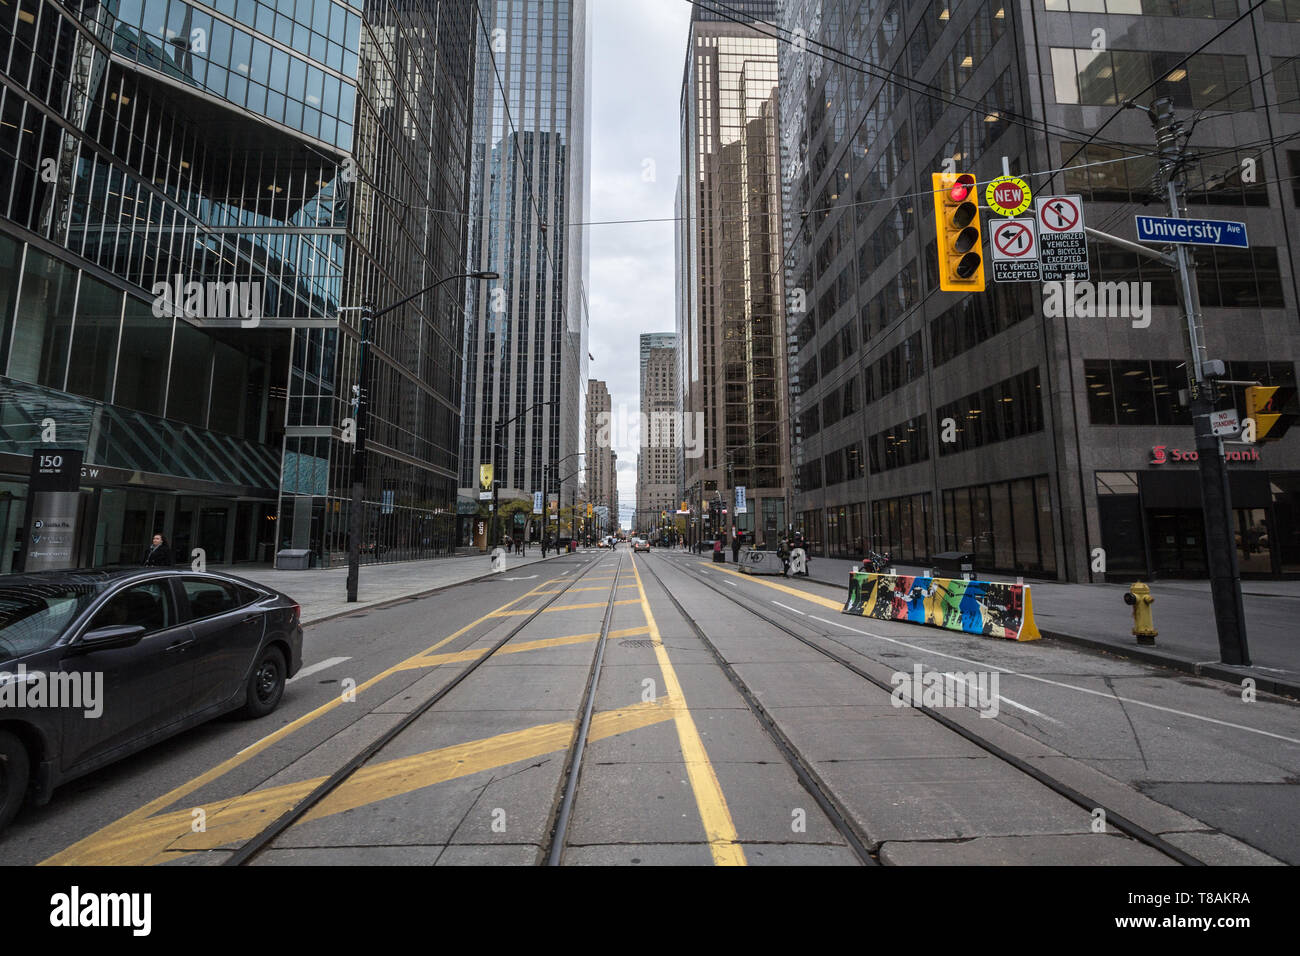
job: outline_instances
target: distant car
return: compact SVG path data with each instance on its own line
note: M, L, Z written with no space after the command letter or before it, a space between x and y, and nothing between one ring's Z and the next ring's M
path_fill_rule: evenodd
M641 538L633 539L633 553L642 551L649 552L650 550L650 543L645 539Z
M133 568L120 570L56 571L0 576L0 829L12 820L29 793L37 804L47 803L55 787L230 711L253 719L273 712L282 700L286 681L302 667L300 606L282 593L236 577L181 569ZM39 683L45 688L39 707L32 692Z

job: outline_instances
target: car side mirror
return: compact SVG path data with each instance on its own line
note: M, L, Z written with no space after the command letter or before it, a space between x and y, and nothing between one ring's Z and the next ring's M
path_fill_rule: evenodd
M129 647L139 643L147 629L141 625L116 625L94 629L84 634L76 646L86 652Z

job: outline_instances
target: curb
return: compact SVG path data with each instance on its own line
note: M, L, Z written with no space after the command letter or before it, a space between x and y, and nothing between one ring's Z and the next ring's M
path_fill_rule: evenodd
M300 625L305 629L323 623L366 611L383 609L410 600L426 597L464 585L496 577L499 572L491 572L421 591L411 592L393 597L380 602L364 604L359 603L356 607L340 611L307 621ZM569 555L566 553L562 555L557 554L531 562L526 567Z
M1136 660L1195 676L1211 678L1238 685L1244 677L1254 679L1258 691L1278 696L1300 700L1300 683L1293 683L1259 675L1248 668L1240 668L1216 662L1195 662L1159 654L1139 647L1119 646L1098 640L1039 628L1043 637L1104 652L1117 657Z

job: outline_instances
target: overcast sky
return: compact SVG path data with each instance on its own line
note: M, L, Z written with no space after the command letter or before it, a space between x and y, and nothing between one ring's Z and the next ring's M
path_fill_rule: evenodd
M591 220L672 217L679 166L679 104L691 6L684 0L589 0L593 35ZM623 403L630 414L639 410L639 334L674 330L674 224L664 223L590 226L591 377L607 382L615 410ZM630 528L636 488L636 448L615 446L619 459L620 521Z

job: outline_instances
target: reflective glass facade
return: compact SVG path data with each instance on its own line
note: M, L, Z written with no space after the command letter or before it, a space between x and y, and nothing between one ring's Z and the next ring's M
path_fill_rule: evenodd
M733 515L728 524L772 541L783 528L758 526L768 510L762 502L775 499L785 508L790 480L785 328L782 304L781 192L778 147L777 42L747 25L699 18L691 23L681 105L682 182L679 191L677 259L680 276L678 318L682 407L688 415L703 415L702 457L682 457L684 496L700 516L745 486L749 502L747 515ZM752 5L755 18L764 15L764 4Z
M308 548L320 564L340 562L346 546L351 446L340 441L356 378L360 303L380 309L463 269L467 139L472 101L472 5L457 2L361 7L327 0L195 3L142 0L63 4L26 0L0 8L0 160L15 174L0 190L0 480L16 501L45 417L58 420L58 444L81 446L98 479L84 489L102 537L81 549L83 563L130 559L134 535L163 529L177 545L201 540L211 560L266 561L284 546ZM454 528L463 288L458 280L380 320L373 332L366 530L367 557L400 558L447 550ZM147 507L117 492L129 473L153 495ZM5 561L22 516L10 507L4 517Z
M587 64L590 56L586 0L486 0L479 4L476 98L471 164L469 269L499 272L500 280L470 286L468 301L460 486L472 497L481 464L493 462L494 424L503 421L496 476L504 495L526 499L543 488L544 470L554 494L556 478L565 479L562 496L567 501L578 485L589 328L586 294L586 230L574 225L587 219L588 114Z

